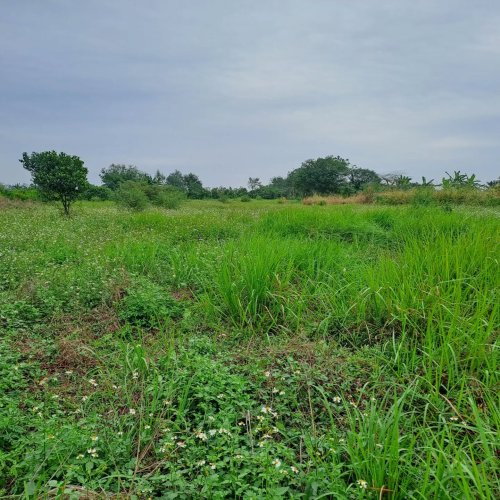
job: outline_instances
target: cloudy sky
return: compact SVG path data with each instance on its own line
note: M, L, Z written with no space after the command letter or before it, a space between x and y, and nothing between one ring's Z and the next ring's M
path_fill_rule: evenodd
M0 0L0 183L29 182L29 177L18 161L23 151L57 150L80 156L88 167L90 180L97 183L100 169L112 163L134 164L147 172L179 170L198 174L205 185L245 185L249 175L266 180L296 168L303 160L331 154L350 159L351 163L383 173L402 172L419 179L422 175L439 180L446 170L474 171L484 181L500 176L500 2L496 0L212 0Z

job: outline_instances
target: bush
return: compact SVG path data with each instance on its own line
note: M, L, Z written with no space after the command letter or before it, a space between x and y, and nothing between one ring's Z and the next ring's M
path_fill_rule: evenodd
M156 185L147 186L146 194L153 205L169 209L178 209L183 201L186 199L186 194L182 191L174 186Z
M251 198L247 195L245 195L241 197L241 202L250 202L251 200Z
M140 183L132 182L126 182L122 183L116 192L115 199L119 204L131 210L138 211L144 210L148 205L149 201L147 196L145 193L143 188Z
M157 325L167 318L178 315L180 308L179 304L159 286L145 278L141 277L135 279L133 283L126 289L126 295L117 305L119 316L121 320L136 325L148 327L153 327Z

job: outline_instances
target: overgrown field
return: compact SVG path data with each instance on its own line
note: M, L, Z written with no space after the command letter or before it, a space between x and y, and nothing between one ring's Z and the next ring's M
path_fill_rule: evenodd
M498 386L499 250L500 219L498 209L421 207L327 206L233 201L229 203L189 202L178 211L156 210L132 214L105 202L76 205L72 218L63 218L55 207L38 204L5 206L0 213L0 496L98 498L103 496L182 498L381 498L416 499L499 498Z

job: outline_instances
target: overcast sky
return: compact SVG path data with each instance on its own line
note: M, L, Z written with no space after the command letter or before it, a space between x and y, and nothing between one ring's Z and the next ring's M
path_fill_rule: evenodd
M0 183L29 182L29 176L18 161L23 151L57 150L80 156L88 167L90 181L98 183L100 169L112 163L133 164L148 172L179 170L198 174L205 185L245 185L249 176L266 180L299 167L303 160L331 154L350 159L351 163L383 173L402 172L414 177L441 178L446 169L476 173L484 181L500 176L500 0L468 0L143 0L0 0Z

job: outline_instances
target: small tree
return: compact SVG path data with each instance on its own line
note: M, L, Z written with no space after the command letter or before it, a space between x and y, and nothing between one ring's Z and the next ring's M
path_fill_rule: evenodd
M33 183L39 190L42 196L47 200L53 200L60 201L63 206L65 215L69 215L70 207L72 203L82 195L88 186L87 178L88 170L84 166L84 162L78 157L52 151L37 153L33 152L30 156L25 151L20 161L23 165L31 174Z

